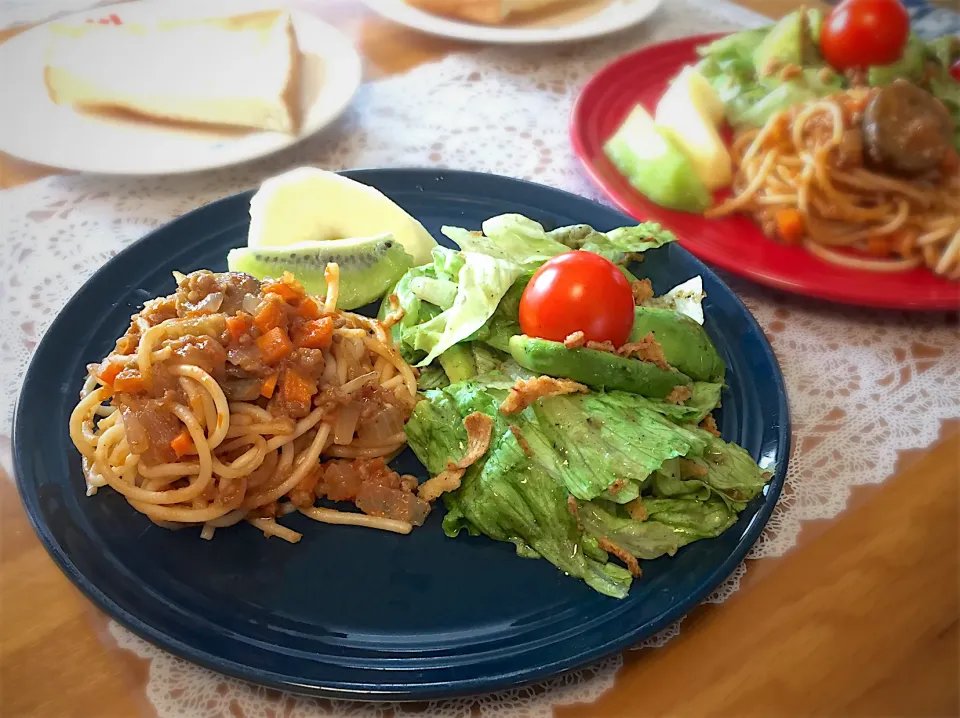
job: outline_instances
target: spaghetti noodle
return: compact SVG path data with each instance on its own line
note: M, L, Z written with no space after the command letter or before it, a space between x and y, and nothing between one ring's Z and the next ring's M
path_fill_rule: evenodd
M326 298L309 297L291 275L261 283L247 275L200 272L178 277L177 294L147 302L105 361L92 366L70 420L70 436L80 453L89 496L105 485L122 494L135 509L165 527L202 526L201 536L209 540L217 530L246 520L269 536L296 542L302 535L276 522L277 517L296 511L324 523L361 525L405 534L424 520L431 507L416 496L417 479L399 476L384 463L407 443L403 428L416 400L416 374L397 352L382 322L335 309L339 286L338 266L328 264ZM319 497L352 501L365 513L348 513L314 506Z
M770 237L801 244L812 253L830 263L867 271L896 272L924 266L949 279L960 279L960 176L955 153L939 169L911 178L874 170L865 164L861 127L862 112L876 90L860 88L775 113L762 128L738 132L731 148L736 168L733 197L705 213L710 218L741 212L749 213Z

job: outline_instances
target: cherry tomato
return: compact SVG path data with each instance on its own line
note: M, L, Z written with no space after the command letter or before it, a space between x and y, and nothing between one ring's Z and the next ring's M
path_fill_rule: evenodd
M910 21L908 12L898 0L845 0L830 12L824 23L821 33L820 48L826 60L837 70L841 70L891 64L900 59L908 38Z
M960 60L958 60L950 67L950 73L953 78L959 82L960 82Z
M587 251L573 251L553 257L537 270L522 295L519 308L520 326L525 335L561 342L576 331L582 331L587 341L609 341L618 347L627 341L634 321L634 302L630 285L624 275L613 263L601 256Z

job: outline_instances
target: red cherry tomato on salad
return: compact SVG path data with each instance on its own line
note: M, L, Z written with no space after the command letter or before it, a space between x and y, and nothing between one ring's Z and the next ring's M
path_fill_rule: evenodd
M830 12L824 23L821 33L820 48L826 60L837 70L841 70L891 64L900 59L908 38L910 21L908 12L898 0L845 0Z
M520 328L528 336L562 342L571 334L582 330L587 341L609 341L618 347L627 342L634 320L634 303L631 287L625 276L613 263L601 256L587 251L572 251L554 257L541 266L531 279L521 298L519 309Z
M960 82L960 60L958 60L950 67L950 73L953 78L959 82Z

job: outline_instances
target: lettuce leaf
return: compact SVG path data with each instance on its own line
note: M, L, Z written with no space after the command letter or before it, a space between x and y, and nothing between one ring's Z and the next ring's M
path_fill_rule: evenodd
M464 251L481 253L491 257L512 262L523 266L527 269L533 269L554 256L568 251L567 247L549 238L542 225L519 214L505 214L487 220L482 224L483 232L471 232L461 228L445 226L441 229L442 233L453 241Z
M931 81L931 91L934 96L941 100L950 112L953 117L955 130L954 135L954 141L956 149L960 152L960 82L955 81L950 76L940 80L935 79Z
M618 397L611 403L605 394L594 393L551 397L535 404L533 410L552 451L534 449L534 453L563 482L569 492L579 499L590 500L605 494L617 481L636 484L637 489L643 488L651 475L668 459L685 455L704 446L691 443L679 427L640 402L631 404L620 392L610 392Z
M677 240L673 234L654 222L618 228L605 233L599 232L586 225L563 227L548 232L537 222L518 214L506 214L489 219L483 223L483 233L471 232L460 228L445 226L441 231L465 251L476 252L522 265L525 269L532 270L554 256L573 249L595 252L618 264L626 262L629 254L642 252Z
M674 555L679 548L699 539L716 537L736 522L737 513L720 500L699 501L692 499L642 499L649 517L643 522L619 516L603 508L595 502L580 503L578 512L585 531L596 538L607 538L640 559L653 559L663 555Z
M483 326L495 311L501 299L523 270L519 265L476 252L461 252L464 263L459 272L456 297L452 306L431 319L403 333L403 340L415 348L427 352L426 357L416 365L420 367L426 366L452 346L467 339Z
M676 241L675 235L656 223L646 222L635 226L627 226L615 229L605 233L601 233L586 225L577 225L559 228L547 234L569 248L592 252L603 256L616 264L623 264L627 262L630 254L640 253Z
M567 504L567 491L538 464L530 460L510 428L514 426L524 431L528 422L522 417L503 417L497 409L506 391L488 391L477 382L467 382L458 386L427 392L425 401L419 402L406 428L410 444L432 475L443 469L448 458L461 456L466 447L466 436L461 419L476 410L495 418L491 445L486 456L467 470L458 491L444 496L448 511L443 522L444 531L453 538L465 529L472 534L482 533L494 539L513 543L519 556L531 558L543 557L571 576L580 578L597 591L619 599L626 595L632 580L627 570L606 562L606 554L598 548L596 540L583 534Z
M449 385L450 381L442 367L437 365L432 365L421 370L417 385L420 391L442 388Z
M460 489L443 497L448 510L442 526L451 538L464 530L514 544L520 557L542 557L606 595L623 597L631 581L625 569L607 562L598 540L606 537L642 559L673 553L691 541L717 535L734 523L746 500L760 492L767 478L746 452L688 424L675 423L686 416L682 409L621 392L550 397L509 418L498 411L514 377L496 372L425 393L425 400L418 403L406 427L410 446L432 475L444 469L448 459L462 457L468 440L461 420L476 411L494 419L491 445L486 455L465 472ZM641 500L649 516L643 522L627 518L618 503ZM571 495L579 497L577 519L568 505ZM694 463L685 465L680 456Z
M391 328L391 335L394 342L400 345L400 349L404 359L411 363L416 361L418 354L409 346L403 343L404 332L414 327L420 322L427 320L422 314L424 302L413 290L416 281L422 278L436 279L436 273L433 264L410 269L400 279L392 291L385 294L377 317L382 321L391 311L390 296L395 295L404 311L402 319Z
M710 382L698 381L693 383L692 396L684 403L683 408L691 412L685 422L698 424L711 412L720 406L723 384Z
M509 352L509 341L511 337L522 333L519 323L519 305L524 291L534 272L527 272L518 279L504 295L492 316L476 336L477 339L502 352Z

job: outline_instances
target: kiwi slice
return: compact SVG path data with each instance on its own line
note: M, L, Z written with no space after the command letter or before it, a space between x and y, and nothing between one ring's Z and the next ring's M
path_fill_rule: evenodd
M338 308L350 310L363 306L382 297L414 263L412 259L391 233L373 237L305 242L279 247L244 247L233 249L226 255L229 271L244 272L260 279L280 277L285 271L291 272L310 294L326 295L325 269L328 263L336 262L340 269L340 287Z

